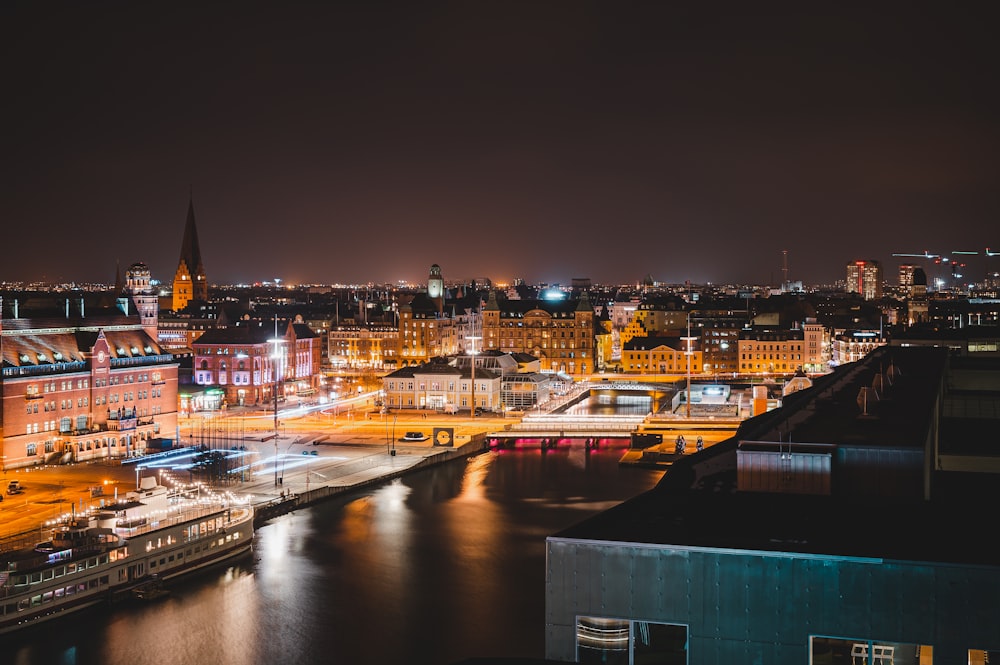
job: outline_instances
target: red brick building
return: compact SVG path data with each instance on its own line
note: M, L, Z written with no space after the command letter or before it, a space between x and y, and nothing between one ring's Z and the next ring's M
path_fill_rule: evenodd
M39 301L8 298L0 303L0 356L2 360L0 438L4 469L107 458L121 458L142 454L153 439L175 439L177 430L177 365L171 354L164 352L146 330L134 304L126 297L129 306L123 311L121 302L102 296Z
M204 332L192 345L194 353L193 372L195 384L204 388L219 388L226 403L230 405L251 405L272 402L276 385L280 399L294 395L307 396L316 392L320 380L321 338L305 324L297 320L276 328L280 332L275 336L275 326L259 321L244 322L239 325L215 328Z

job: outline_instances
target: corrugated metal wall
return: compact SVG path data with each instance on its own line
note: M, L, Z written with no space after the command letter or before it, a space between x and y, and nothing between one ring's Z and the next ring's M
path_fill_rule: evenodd
M933 645L935 663L967 662L969 648L1000 650L1000 572L996 569L848 559L828 559L637 545L620 545L549 538L546 583L546 658L575 661L575 626L578 615L688 625L688 662L700 664L808 664L810 635Z

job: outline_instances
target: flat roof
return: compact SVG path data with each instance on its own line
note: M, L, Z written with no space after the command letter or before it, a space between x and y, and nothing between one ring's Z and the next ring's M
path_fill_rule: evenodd
M945 395L961 391L949 383L949 355L946 349L882 347L860 361L816 380L813 387L785 397L782 407L743 422L733 438L684 457L671 466L654 489L555 534L550 538L685 548L709 548L794 556L842 557L971 565L1000 566L1000 549L987 545L983 535L990 532L1000 479L997 474L943 472L934 468L932 441L953 436L951 430L962 418L938 418ZM738 491L736 453L741 441L751 441L829 444L833 464L866 459L861 469L851 469L856 478L889 479L898 469L879 459L895 458L892 447L909 459L923 459L931 496L862 495L854 492L828 495ZM859 403L860 388L871 388L876 374L889 375L892 381L872 404ZM966 433L982 450L997 439L972 424ZM851 456L838 456L837 449L850 448ZM994 445L993 455L1000 460L1000 450Z

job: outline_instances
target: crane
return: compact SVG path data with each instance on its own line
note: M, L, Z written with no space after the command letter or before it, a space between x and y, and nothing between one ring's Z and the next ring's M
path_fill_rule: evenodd
M897 257L914 257L932 259L940 258L940 254L932 254L925 250L924 254L900 253L893 253L892 256Z

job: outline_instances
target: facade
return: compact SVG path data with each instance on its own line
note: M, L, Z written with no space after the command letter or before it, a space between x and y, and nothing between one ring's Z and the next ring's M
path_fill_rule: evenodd
M482 312L483 349L513 354L527 353L539 358L542 372L563 373L572 376L586 375L595 372L595 334L595 313L585 292L576 300L561 301L523 300L512 301L498 298L496 291L491 291Z
M501 407L501 373L481 366L478 357L475 366L469 362L460 367L439 358L427 363L403 367L383 377L384 405L391 410L425 409L444 410L450 408L469 411L474 407L489 411L499 411Z
M995 451L966 435L983 415L984 385L996 401L1000 365L967 365L943 349L881 347L866 358L814 380L813 386L785 395L782 407L746 420L733 438L674 462L654 489L548 538L545 589L546 659L577 662L753 663L881 663L885 664L986 663L1000 657L1000 552L974 540L992 521L981 509L995 501L1000 460ZM865 411L857 397L875 378L882 387L882 399L869 401Z
M858 293L866 300L876 300L881 298L883 294L883 271L880 262L876 260L858 260L847 264L846 271L846 288L848 292Z
M827 329L814 318L807 318L802 325L804 343L803 347L804 355L803 370L808 373L824 373L828 371L831 357L830 341L828 336Z
M755 326L740 330L738 343L739 347L740 366L739 373L745 375L791 375L803 368L805 361L805 350L804 333L802 329L776 329L764 326Z
M622 371L627 374L685 374L689 373L688 358L688 346L690 341L690 373L699 374L703 373L703 355L698 340L694 338L645 336L647 337L634 337L623 345L621 361Z
M685 330L688 320L688 312L672 301L666 303L654 301L642 301L637 307L632 318L622 329L620 333L620 341L623 346L634 337L657 336L665 336Z
M0 323L0 353L2 357L2 409L0 413L0 440L4 469L46 464L122 458L144 453L151 439L174 439L177 432L178 364L147 332L133 305L128 316L108 299L87 302L83 298L29 311L15 301L3 302Z
M473 404L481 410L499 412L527 410L549 400L553 382L553 376L536 371L538 362L534 357L487 351L481 354L457 356L449 360L440 358L420 366L409 366L386 375L382 381L386 407L390 409L429 409L451 411L470 411ZM473 374L473 359L476 368Z
M426 363L434 358L481 350L481 303L477 294L468 294L461 298L448 300L440 267L435 263L430 270L426 291L415 295L409 302L399 305L397 360L400 366L418 365Z
M201 301L208 301L208 285L199 244L193 208L193 200L190 200L178 266L173 281L172 309L176 312L185 309L192 300Z
M866 356L876 348L887 344L887 340L880 330L845 330L834 335L831 341L832 350L830 363L835 366L858 361Z
M193 367L194 383L204 389L216 388L228 405L270 404L276 397L281 400L295 396L306 397L315 393L320 383L320 338L301 322L286 322L283 327L272 327L261 321L239 325L216 328L206 331L193 344ZM222 402L209 402L207 408L218 408Z
M395 363L398 351L399 328L390 325L377 323L348 323L332 325L327 334L328 362L333 369L383 368L387 364L391 365Z

